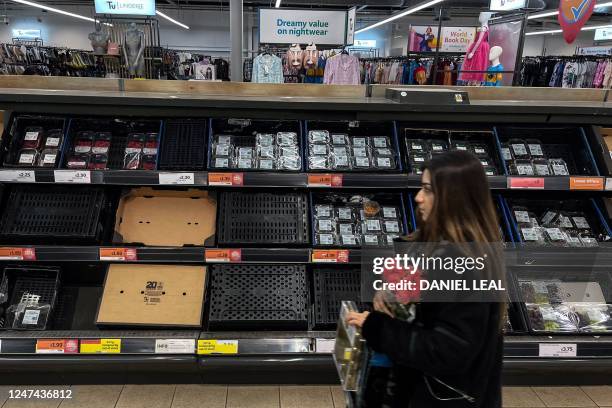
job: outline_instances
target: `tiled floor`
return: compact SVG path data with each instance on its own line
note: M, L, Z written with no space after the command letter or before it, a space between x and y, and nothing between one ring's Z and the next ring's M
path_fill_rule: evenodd
M0 408L198 408L344 408L344 396L339 387L321 386L224 386L202 385L123 385L83 386L79 385L62 387L23 387L0 386ZM575 408L598 407L612 407L612 386L597 386L593 387L504 387L504 408L554 408L571 407ZM11 390L24 390L27 389L42 390L57 389L72 390L72 399L20 399L10 398Z

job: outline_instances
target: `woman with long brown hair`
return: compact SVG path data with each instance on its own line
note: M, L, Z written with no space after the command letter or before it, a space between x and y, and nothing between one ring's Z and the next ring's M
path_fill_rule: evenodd
M410 320L396 318L381 295L377 294L374 299L374 312L352 313L347 316L347 323L361 328L363 337L372 350L386 354L393 364L394 391L385 397L386 406L412 408L451 408L466 407L501 408L501 376L503 352L503 322L505 318L505 305L500 301L465 301L419 302L414 309L414 317ZM502 255L498 249L501 239L500 230L486 175L480 162L468 152L455 151L433 157L424 167L421 188L415 199L420 222L417 231L405 240L422 244L436 252L451 247L450 251L473 252L485 251L490 256L482 276L505 282L501 259Z

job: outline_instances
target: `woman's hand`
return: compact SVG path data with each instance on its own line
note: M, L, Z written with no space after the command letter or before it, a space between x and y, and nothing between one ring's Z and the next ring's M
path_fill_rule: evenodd
M472 59L474 57L474 53L472 52L473 53L469 53L467 56L468 59Z
M353 326L360 328L362 328L363 325L366 319L369 314L367 311L362 313L353 312L349 312L346 319L346 323Z
M395 317L392 313L388 308L385 302L384 301L383 296L381 292L377 292L374 297L373 302L374 308L375 310L386 314L390 316L391 317Z

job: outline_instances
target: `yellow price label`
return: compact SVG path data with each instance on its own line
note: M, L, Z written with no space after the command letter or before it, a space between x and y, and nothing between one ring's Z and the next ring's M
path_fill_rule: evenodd
M121 353L121 339L82 339L80 346L80 352L83 353L108 354L117 354Z
M238 340L198 340L198 344L197 351L198 355L225 354L238 354Z
M345 348L343 356L343 359L347 361L351 359L352 353L352 349L350 348Z

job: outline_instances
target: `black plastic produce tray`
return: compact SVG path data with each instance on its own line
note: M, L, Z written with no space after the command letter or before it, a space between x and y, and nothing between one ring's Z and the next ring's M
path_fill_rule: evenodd
M103 188L84 186L49 186L37 185L35 186L13 186L9 190L6 204L2 213L2 220L0 226L0 239L15 242L37 243L41 241L46 242L56 239L77 241L81 243L94 243L101 240L104 231L103 220L108 201Z
M338 321L341 304L342 301L354 301L361 309L362 305L360 294L361 292L361 272L359 268L340 269L332 268L317 268L313 270L314 329L335 329Z
M278 244L295 245L308 244L310 241L308 213L308 199L306 194L298 193L285 193L281 194L242 192L222 192L220 196L217 235L219 245L262 244Z
M287 330L308 330L308 306L309 302L308 289L305 266L293 265L217 265L212 268L208 325L210 330L264 330L268 329Z
M159 170L206 170L206 145L207 123L205 119L200 120L198 119L174 119L166 121L162 142L159 161Z

